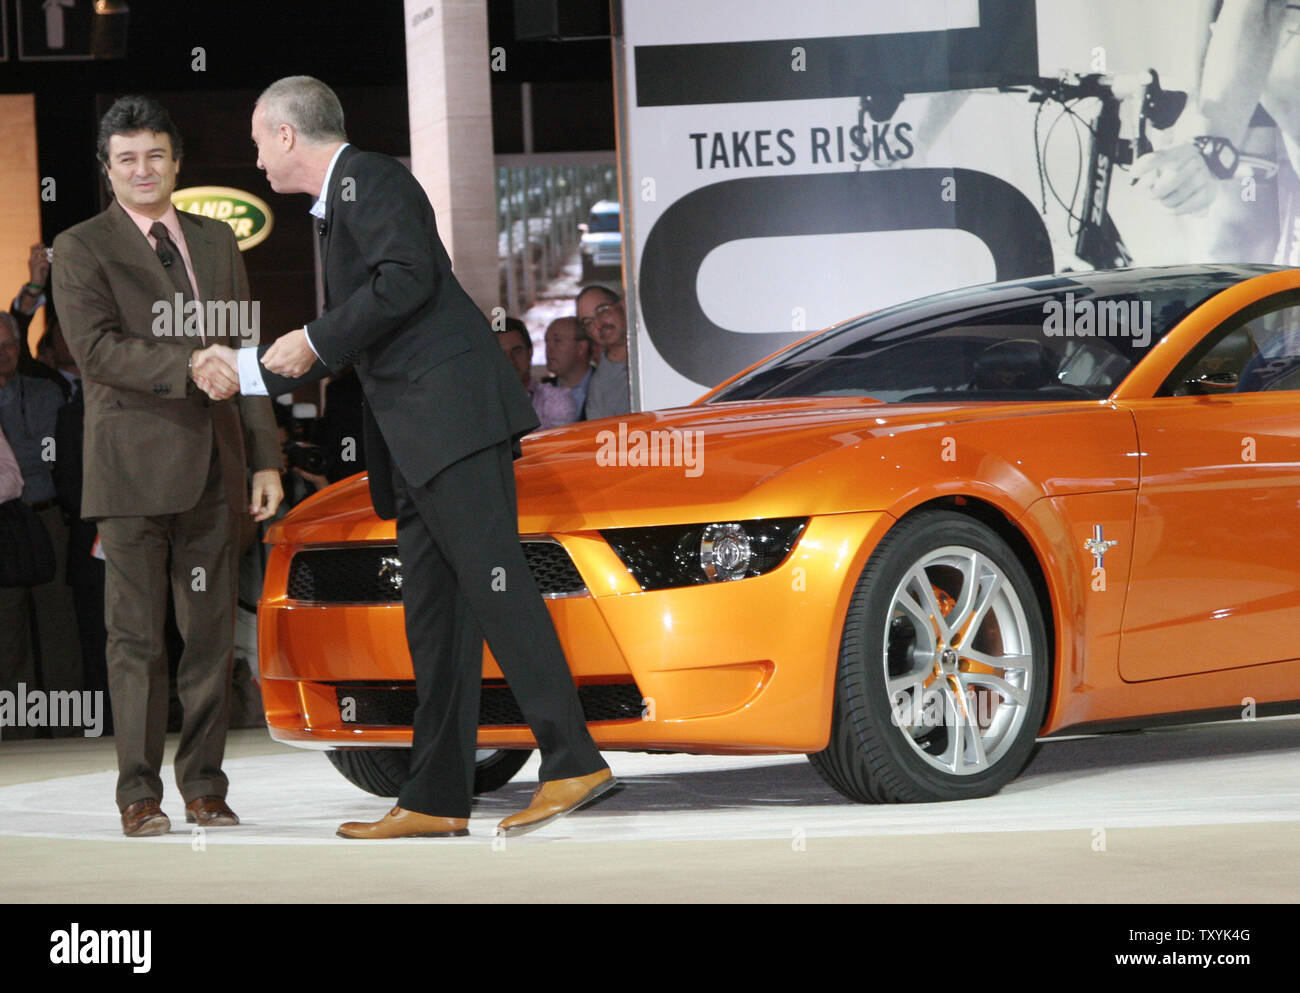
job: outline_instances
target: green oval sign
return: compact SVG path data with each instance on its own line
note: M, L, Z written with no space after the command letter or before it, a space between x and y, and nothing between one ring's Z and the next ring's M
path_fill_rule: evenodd
M231 227L237 239L240 250L245 251L261 243L270 233L273 227L273 216L269 207L263 200L251 194L232 188L213 186L205 186L173 191L172 202L178 210L223 221Z

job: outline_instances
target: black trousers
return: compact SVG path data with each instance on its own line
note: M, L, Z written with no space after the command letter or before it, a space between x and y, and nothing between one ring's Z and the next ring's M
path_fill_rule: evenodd
M587 729L573 680L544 601L527 567L518 538L518 519L511 447L508 441L475 453L444 469L422 487L409 487L394 466L398 546L404 581L402 591L407 637L416 679L418 704L415 718L410 778L397 800L402 808L436 816L468 817L471 809L482 672L482 648L486 639L542 751L541 781L588 775L606 767Z

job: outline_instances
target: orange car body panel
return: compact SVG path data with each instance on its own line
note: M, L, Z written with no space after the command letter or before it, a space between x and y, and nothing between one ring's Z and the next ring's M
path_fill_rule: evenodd
M776 400L699 405L574 425L527 438L517 468L521 535L547 535L565 546L589 594L546 601L578 684L633 680L644 699L641 718L592 722L592 735L602 748L744 753L820 751L828 742L840 636L857 578L880 539L907 513L938 500L986 504L1023 538L1043 576L1055 652L1045 734L1089 724L1300 698L1300 661L1286 657L1273 626L1300 620L1300 559L1269 527L1246 531L1225 512L1225 502L1250 494L1247 519L1258 524L1300 505L1300 421L1281 424L1268 408L1281 395L1150 399L1191 344L1254 299L1300 287L1300 271L1249 278L1198 309L1168 335L1106 401L901 405L856 398ZM313 606L286 596L289 561L300 548L361 542L395 543L394 524L374 517L362 476L326 489L275 526L259 621L263 693L274 737L315 747L409 744L410 728L357 726L341 719L334 683L408 684L412 678L400 606ZM643 592L600 529L796 516L809 519L790 556L770 573L744 580ZM698 438L701 465L619 465L600 453L637 431ZM1277 472L1251 476L1240 460L1243 431L1256 432ZM532 747L526 726L482 727L482 747ZM1100 571L1085 544L1098 524L1115 544ZM501 671L485 648L484 679L499 682ZM1184 643L1205 649L1192 657L1169 646ZM1216 602L1236 612L1213 617ZM1174 426L1194 440L1170 438ZM1224 598L1233 583L1247 592Z

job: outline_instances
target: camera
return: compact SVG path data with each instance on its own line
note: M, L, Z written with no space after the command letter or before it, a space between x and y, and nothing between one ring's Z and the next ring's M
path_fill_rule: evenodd
M283 450L288 466L316 475L326 475L334 467L335 457L328 449L312 440L313 429L316 425L317 407L312 403L294 403L288 429L288 438L283 445Z

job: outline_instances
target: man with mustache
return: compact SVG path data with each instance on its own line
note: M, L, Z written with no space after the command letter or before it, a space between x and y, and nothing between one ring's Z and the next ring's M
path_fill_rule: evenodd
M629 413L631 409L626 316L623 303L615 292L599 284L594 284L583 289L574 300L578 324L583 333L595 343L595 347L603 349L603 357L590 378L586 399L586 420L592 420Z

